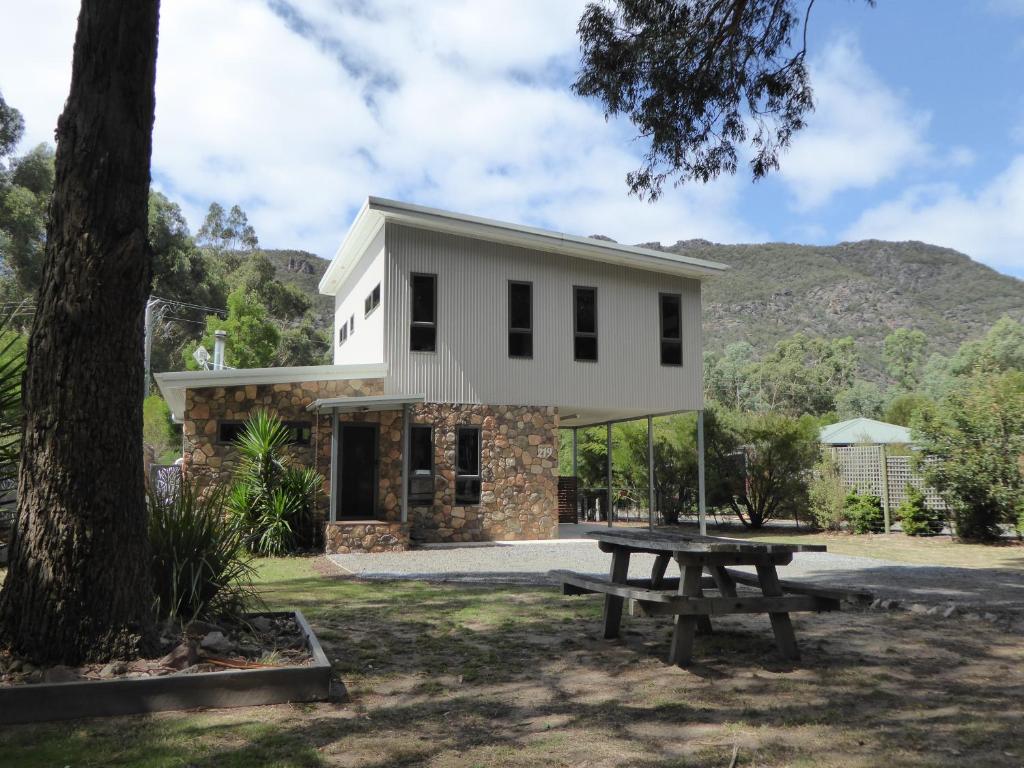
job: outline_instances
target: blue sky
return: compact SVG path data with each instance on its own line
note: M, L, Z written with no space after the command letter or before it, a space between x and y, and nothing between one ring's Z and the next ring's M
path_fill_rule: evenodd
M747 174L669 191L654 205L629 198L623 179L642 151L627 122L606 123L597 104L576 98L568 91L579 59L574 27L583 6L580 0L216 0L167 0L162 8L153 168L155 185L181 203L194 229L211 200L244 206L265 246L302 248L331 257L362 200L370 193L582 234L605 234L622 242L665 241L700 237L719 242L789 241L821 244L868 237L923 240L958 249L1008 274L1024 274L1024 0L880 0L873 10L859 0L817 0L809 36L817 109L775 176L754 185ZM26 115L26 145L50 139L67 90L77 4L71 0L0 0L0 92Z

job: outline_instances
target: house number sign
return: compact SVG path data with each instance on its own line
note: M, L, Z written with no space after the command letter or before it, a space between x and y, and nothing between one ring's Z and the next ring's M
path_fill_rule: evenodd
M553 447L550 445L540 445L538 448L538 458L544 459L549 458L553 455Z

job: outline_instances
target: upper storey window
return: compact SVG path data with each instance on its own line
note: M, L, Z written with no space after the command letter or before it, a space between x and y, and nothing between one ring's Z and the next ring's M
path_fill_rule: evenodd
M597 289L592 287L586 287L574 286L574 359L578 361L598 361L597 313Z
M411 309L410 350L415 351L436 352L437 314L437 306L436 275L430 274L412 274L411 279Z
M660 356L662 365L671 366L682 366L681 305L681 295L661 293L659 297L660 323Z
M364 317L368 317L380 304L381 288L379 282L366 297L364 301Z
M532 309L532 283L524 282L510 281L508 285L508 318L509 322L508 337L508 355L512 358L533 358Z

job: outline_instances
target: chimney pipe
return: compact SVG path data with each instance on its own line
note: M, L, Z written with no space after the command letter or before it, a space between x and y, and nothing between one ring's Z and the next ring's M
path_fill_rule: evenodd
M217 330L215 332L213 362L213 368L216 370L221 370L225 368L225 350L227 334L226 330Z

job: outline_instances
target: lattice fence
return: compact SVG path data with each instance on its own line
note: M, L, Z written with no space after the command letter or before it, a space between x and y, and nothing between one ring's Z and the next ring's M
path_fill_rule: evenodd
M906 487L908 483L925 492L925 505L930 509L941 511L948 509L946 503L934 490L926 486L920 474L913 472L910 456L886 456L883 447L879 445L832 446L829 450L839 466L840 475L845 485L862 493L869 493L884 499L887 495L889 509L894 510L906 497Z

